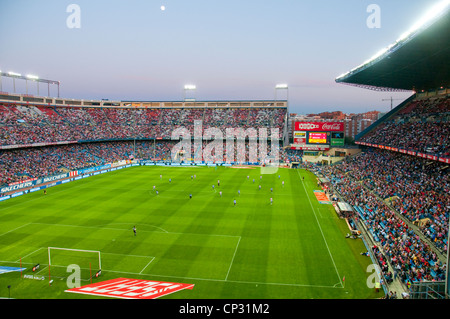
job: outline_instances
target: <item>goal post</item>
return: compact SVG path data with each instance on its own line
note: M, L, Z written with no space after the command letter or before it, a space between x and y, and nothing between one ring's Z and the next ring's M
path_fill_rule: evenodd
M101 268L101 253L100 251L90 250L73 249L69 248L53 247L52 247L48 247L48 251L49 265L52 265L52 261L51 252L53 250L65 251L81 253L87 253L92 254L96 256L96 260L98 257L98 265L100 270Z
M185 150L178 150L174 155L174 158L171 160L175 162L180 162L184 161L185 157Z
M48 260L49 270L51 267L52 277L68 277L67 268L71 265L78 265L82 273L82 278L88 279L92 276L91 271L91 266L95 272L101 271L102 267L101 258L101 252L94 250L86 250L69 248L55 247L48 247Z

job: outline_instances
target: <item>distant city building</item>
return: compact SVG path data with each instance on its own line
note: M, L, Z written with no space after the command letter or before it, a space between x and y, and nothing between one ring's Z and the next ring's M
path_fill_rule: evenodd
M341 121L345 123L345 136L350 137L354 139L356 135L360 133L384 115L385 114L378 111L371 111L363 113L356 113L346 114L340 111L336 111L334 112L325 112L314 114L301 115L294 113L289 113L288 129L289 135L289 139L292 140L293 136L294 127L294 123L300 121L304 122L311 121Z

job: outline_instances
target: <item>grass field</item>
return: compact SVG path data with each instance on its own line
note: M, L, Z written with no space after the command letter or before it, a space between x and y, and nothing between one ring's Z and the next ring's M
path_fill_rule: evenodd
M246 169L223 167L154 167L140 166L120 170L83 179L48 189L48 194L35 192L0 203L0 266L21 266L27 269L22 273L43 276L45 280L24 279L18 272L0 274L0 297L25 298L93 298L89 296L64 292L67 288L66 280L56 278L65 272L68 263L78 263L85 273L90 268L98 268L98 259L95 253L73 253L65 251L52 251L52 286L48 282L48 247L101 251L102 275L95 282L122 277L195 284L194 289L182 291L163 297L181 299L213 298L304 299L376 298L382 296L366 286L369 258L359 255L365 248L361 240L346 239L344 235L349 231L345 221L338 218L332 205L320 204L312 191L318 187L314 174L304 170L279 169L277 173L261 175L260 168ZM42 266L34 274L31 267L38 263ZM136 237L131 229L137 227ZM82 285L91 283L87 279Z

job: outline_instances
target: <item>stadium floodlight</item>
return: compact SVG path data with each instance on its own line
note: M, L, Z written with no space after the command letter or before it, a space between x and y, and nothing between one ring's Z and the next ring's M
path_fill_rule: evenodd
M348 75L349 73L350 75L350 71L346 71L348 72L343 73L336 78L337 79L338 79L342 78Z
M376 54L358 66L347 72L337 77L336 80L339 80L360 69L372 63L392 50L395 47L410 37L414 34L419 30L429 25L434 21L441 16L450 9L450 0L443 0L434 6L406 32L401 35L399 39L396 40L396 42L382 49Z
M192 101L190 100L195 101L195 98L191 98L187 99L186 96L186 91L195 91L196 89L196 85L192 84L186 84L185 86L184 84L183 99L184 101L188 101L186 100Z
M362 64L363 65L370 63L370 62L375 60L382 56L390 50L394 45L392 44L387 47L384 48L379 51L373 56Z
M409 37L412 34L437 18L448 10L450 6L450 0L445 0L438 3L434 6L420 19L410 28L407 32L403 33L397 41L398 42L402 41Z
M286 90L286 100L288 100L289 93L288 90L288 84L284 83L279 84L275 85L275 95L274 100L277 101L277 91L282 89Z
M184 89L187 90L194 90L196 89L196 85L188 84L184 86Z
M48 95L46 96L50 96L50 85L57 85L58 90L58 94L57 96L59 99L60 95L60 81L56 81L52 80L44 79L41 78L36 75L31 74L23 75L19 73L11 71L7 72L8 73L2 72L0 70L0 91L2 91L2 86L1 79L3 76L12 78L13 82L13 93L16 93L16 80L24 80L26 84L26 94L28 94L28 85L27 81L30 80L34 82L36 82L37 88L37 93L39 96L39 83L43 83L47 84L48 88Z

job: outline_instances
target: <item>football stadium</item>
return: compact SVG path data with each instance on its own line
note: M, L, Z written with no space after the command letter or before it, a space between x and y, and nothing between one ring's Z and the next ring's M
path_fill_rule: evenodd
M450 193L450 3L444 0L429 16L366 62L355 61L354 68L334 79L341 87L350 86L362 91L413 92L411 96L394 107L355 137L355 145L348 146L344 139L345 122L337 120L296 121L291 124L289 99L200 99L189 96L197 87L191 84L184 86L183 99L170 101L82 99L61 96L59 81L2 70L0 76L0 185L0 297L20 299L172 299L185 300L208 299L447 299L449 295L448 255ZM265 304L222 309L226 312L265 313ZM16 93L16 85L25 82L27 93ZM288 90L288 84L278 84L274 90ZM15 81L13 90L6 89L8 81Z

